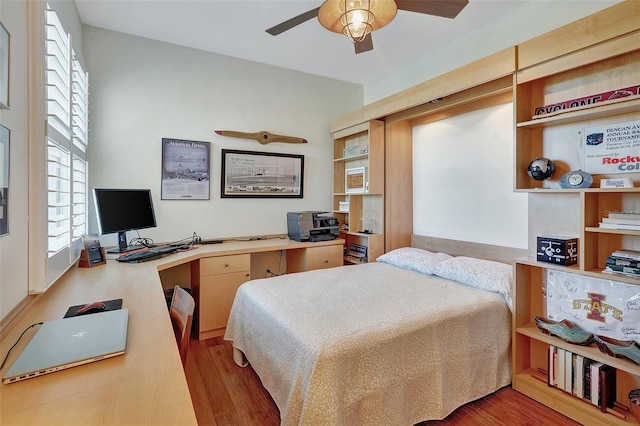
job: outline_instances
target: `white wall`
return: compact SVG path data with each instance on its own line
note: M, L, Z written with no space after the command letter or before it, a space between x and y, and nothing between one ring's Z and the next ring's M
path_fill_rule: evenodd
M153 196L158 228L140 231L141 236L160 241L172 241L188 237L194 232L205 238L286 233L286 211L331 209L332 141L329 132L330 120L362 106L363 90L361 86L141 38L91 27L84 27L84 54L90 74L90 187L126 187L151 188ZM220 199L221 148L299 154L305 155L304 199ZM210 200L190 201L161 200L161 141L162 137L212 142ZM228 138L214 134L214 130L261 131L307 138L308 144L275 143L261 146L257 141ZM102 237L103 245L115 245L115 234ZM93 213L90 232L98 233ZM130 232L129 239L137 235Z
M513 193L513 103L508 103L467 113L413 128L413 177L414 233L428 236L521 248L527 249L527 194Z
M27 296L28 286L28 200L26 195L28 190L28 167L27 88L27 2L3 1L0 4L0 20L10 35L9 110L0 110L0 124L10 129L9 202L8 208L9 234L0 238L0 318L4 317L14 306Z
M531 0L522 6L448 44L412 62L401 65L391 73L365 86L365 104L371 103L462 66L560 27L618 3L623 0Z

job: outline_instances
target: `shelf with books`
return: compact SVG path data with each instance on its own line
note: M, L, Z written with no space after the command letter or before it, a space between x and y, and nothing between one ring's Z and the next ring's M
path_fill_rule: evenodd
M540 377L541 373L534 369L528 369L514 376L514 382L518 381L518 391L526 395L541 395L537 400L541 402L548 407L560 412L564 413L578 422L585 425L604 425L627 426L640 424L629 414L623 419L608 413L602 413L601 409L561 390L550 388L544 380Z
M345 263L352 264L358 264L363 262L362 258L358 258L349 254L349 248L352 243L360 246L366 247L366 261L375 261L377 257L378 257L384 253L384 234L379 233L375 234L366 234L348 231L341 231L340 238L345 239Z
M630 390L640 387L640 367L631 361L612 357L600 351L595 345L583 346L566 343L558 338L541 333L535 324L535 316L543 316L546 310L544 299L544 279L546 269L572 272L603 278L606 274L584 271L577 268L560 266L536 261L534 257L518 258L515 264L514 310L513 323L514 333L512 343L513 371L512 388L584 424L605 424L618 425L639 424L630 414L624 420L611 413L604 413L598 408L562 390L549 387L544 378L548 371L549 347L553 346L608 365L616 369L616 387L617 401L621 404L627 404L626 396Z
M348 250L349 244L356 244L367 247L367 259L375 258L384 252L384 149L384 121L373 120L335 133L333 135L333 213L338 219L341 225L341 237L345 239L345 249ZM352 263L346 259L345 263Z
M637 17L639 3L623 2L597 13L597 19L592 16L518 45L518 68L514 76L515 152L514 173L514 191L528 193L528 233L530 242L542 235L560 235L579 238L578 264L567 267L537 261L535 256L516 259L514 270L515 274L512 352L513 362L513 388L584 424L639 424L632 415L621 419L565 392L548 386L540 377L540 371L548 371L549 346L555 346L610 365L617 369L616 390L618 402L628 405L627 395L631 389L640 388L640 367L629 361L616 359L600 352L597 347L579 347L542 334L534 324L535 316L545 317L546 307L543 284L548 270L620 282L640 286L640 278L603 273L611 253L623 249L640 250L640 231L633 229L608 228L599 224L612 212L640 211L640 171L634 163L636 154L632 146L624 149L624 157L608 160L626 163L621 167L606 169L587 154L587 146L605 146L596 135L603 129L608 129L623 123L637 124L640 113L640 98L636 90L626 90L640 84L640 51L637 47L640 36L640 21L636 21L622 32L615 33L605 22L622 22L633 12ZM560 189L560 178L568 172L579 170L592 173L593 187L582 189ZM534 180L526 173L530 162L537 158L548 158L556 164L555 174L547 181ZM600 188L601 179L629 178L635 188ZM579 49L568 40L586 41ZM530 243L531 252L535 253L538 247ZM559 42L548 48L550 39ZM589 43L584 36L587 32L592 39ZM597 97L610 91L612 96ZM624 99L614 95L623 93Z
M584 193L581 201L584 221L583 240L584 271L601 271L605 269L608 257L616 250L625 249L631 249L640 250L640 230L616 229L599 226L604 219L612 219L616 217L616 212L631 212L640 211L640 187L633 188L605 190Z

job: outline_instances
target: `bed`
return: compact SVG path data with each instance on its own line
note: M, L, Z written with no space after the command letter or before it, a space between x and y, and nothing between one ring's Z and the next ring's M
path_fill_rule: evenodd
M238 288L224 338L233 342L235 363L242 366L251 365L274 400L280 411L282 425L412 425L424 420L441 419L463 404L489 394L511 382L510 348L510 294L512 267L506 264L403 247L387 254L377 262L319 270L250 281Z

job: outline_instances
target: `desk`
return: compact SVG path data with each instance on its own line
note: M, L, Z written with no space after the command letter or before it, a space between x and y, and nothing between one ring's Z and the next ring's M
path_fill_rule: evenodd
M137 264L124 264L109 260L107 265L90 268L73 268L31 306L28 311L18 317L0 344L0 352L3 357L23 330L33 323L62 318L70 306L98 300L123 298L123 308L129 308L129 319L126 354L116 357L23 381L0 386L0 422L1 426L26 425L197 425L196 418L173 332L160 280L160 272L191 265L203 258L241 254L251 254L259 264L270 254L286 249L297 265L303 260L305 249L332 245L341 248L342 240L314 243L301 243L284 239L274 239L245 242L227 242L178 253L153 261ZM36 331L36 326L27 332L20 343L13 350L1 374L6 371Z

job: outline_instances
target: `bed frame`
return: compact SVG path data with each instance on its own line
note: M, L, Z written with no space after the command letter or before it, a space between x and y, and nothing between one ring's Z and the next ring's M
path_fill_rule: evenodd
M527 255L527 250L523 249L472 242L446 239L420 235L412 234L411 241L411 246L435 252L443 252L455 256L466 256L496 261L509 264L513 264L515 258L522 257Z

